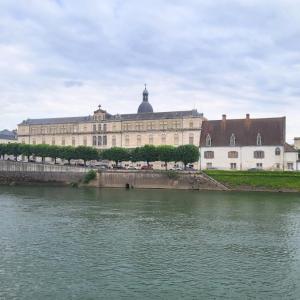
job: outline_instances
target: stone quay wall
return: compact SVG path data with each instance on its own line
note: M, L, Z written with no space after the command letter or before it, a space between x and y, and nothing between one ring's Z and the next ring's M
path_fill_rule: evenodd
M103 188L111 188L113 187L120 188L177 189L206 190L224 190L223 186L212 180L204 174L192 172L176 172L136 170L102 170L97 172L97 176L95 180L91 181L88 186ZM68 184L82 181L85 175L90 169L82 167L56 165L10 161L0 160L0 184L9 184L13 183L20 184L26 184L43 183Z
M88 170L85 168L69 166L53 165L48 164L28 163L19 162L13 161L8 161L0 160L0 184L21 183L66 183L77 182L83 178L85 174Z

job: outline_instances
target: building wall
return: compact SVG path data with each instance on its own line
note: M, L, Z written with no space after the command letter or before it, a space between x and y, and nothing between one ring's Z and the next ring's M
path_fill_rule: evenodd
M284 155L284 169L287 170L293 171L297 170L297 171L299 170L297 162L298 158L298 153L296 152L285 152Z
M295 139L294 137L294 146L296 149L300 149L300 137L296 137Z
M177 146L191 143L198 146L200 139L200 131L203 117L191 117L186 118L154 120L130 121L114 121L104 120L92 122L88 122L76 124L62 124L40 125L24 125L20 124L18 127L18 143L41 144L75 146L83 145L96 147L102 149L109 148L113 146L131 148L148 144L158 145L165 144ZM98 145L98 137L106 138L108 142L104 145ZM95 136L97 141L96 146L93 142Z
M4 144L13 143L19 142L17 140L5 139L0 139L0 144Z
M247 170L253 168L258 168L258 164L262 164L262 168L266 170L275 170L279 169L283 170L284 166L284 161L283 146L249 146L245 147L203 147L200 149L201 157L201 169L207 169L207 164L211 163L211 167L224 170L231 170L231 163L236 163L236 170ZM209 159L204 157L204 151L214 151L214 159ZM264 151L264 158L254 158L254 151ZM228 151L234 151L238 152L238 158L228 158ZM280 150L280 155L275 155L275 149L278 147Z

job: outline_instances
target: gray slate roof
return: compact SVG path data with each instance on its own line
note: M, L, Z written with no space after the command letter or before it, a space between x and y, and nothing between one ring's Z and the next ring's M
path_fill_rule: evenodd
M1 131L0 132L0 139L13 140L17 140L16 135L16 133L12 131L10 131L6 129Z
M190 110L188 111L183 111L163 112L149 113L129 114L113 115L107 114L106 116L107 120L120 120L124 121L137 120L149 120L166 119L170 119L186 117L191 116L200 117L204 114L199 113L195 110ZM93 120L92 116L83 116L81 117L74 117L56 118L34 119L28 119L23 121L20 125L45 125L58 124L77 123L92 122Z

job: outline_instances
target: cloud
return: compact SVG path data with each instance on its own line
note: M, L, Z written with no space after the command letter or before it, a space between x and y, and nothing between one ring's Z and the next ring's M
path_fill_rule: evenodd
M300 2L288 0L260 1L256 0L208 1L191 0L187 1L155 0L149 2L134 0L125 1L115 0L88 0L84 2L69 0L53 0L20 2L15 0L5 0L0 3L0 99L2 117L0 121L0 128L15 128L17 123L28 117L70 116L92 113L99 103L111 113L135 112L140 102L144 82L148 83L151 103L156 111L197 108L209 118L219 118L223 112L230 117L240 117L249 112L253 116L287 116L287 134L290 139L300 131L300 121L295 112L299 111L300 49Z

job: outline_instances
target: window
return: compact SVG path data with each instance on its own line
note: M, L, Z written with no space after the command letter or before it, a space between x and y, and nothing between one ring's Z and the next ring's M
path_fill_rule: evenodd
M212 163L206 163L206 168L208 169L212 169Z
M112 136L112 146L115 147L116 145L116 136Z
M97 128L96 129L96 124L93 124L93 132L96 132Z
M168 122L166 121L161 121L160 124L160 128L164 130L167 129Z
M210 135L208 134L207 133L206 140L206 146L209 147L211 146L211 141L212 143Z
M228 158L238 158L238 152L236 151L229 151L228 154Z
M103 131L106 132L107 130L107 124L103 124Z
M112 131L116 131L116 124L113 124L112 127Z
M137 146L141 146L141 135L138 135L137 138Z
M101 124L98 124L98 131L101 131Z
M262 144L262 139L260 133L258 133L257 136L257 146L261 146Z
M152 145L153 143L153 135L149 135L149 144Z
M235 146L236 144L236 139L234 134L232 133L231 137L230 138L230 146Z
M295 164L288 162L287 165L288 170L293 170L294 168L293 164L294 165Z
M189 123L189 128L193 128L193 122L191 120Z
M51 144L54 145L55 145L55 137L52 137L52 141Z
M104 134L102 142L105 147L107 144L107 136L105 135Z
M230 169L234 170L237 169L237 164L235 163L230 163Z
M96 146L97 144L97 137L95 136L93 136L93 146Z
M87 146L87 137L85 137L87 136L83 137L83 145L86 146Z
M22 139L22 142L20 143L25 144L25 139Z
M72 137L72 146L75 146L75 137Z
M263 164L261 163L257 163L256 166L258 169L262 169L263 168Z
M98 136L98 144L97 142L98 146L102 146L102 136Z
M275 154L276 156L280 156L281 152L280 148L278 146L275 150Z
M179 137L178 133L175 133L174 136L174 144L177 145L179 144Z
M162 145L166 144L166 135L164 134L162 134L161 139L161 144L164 144Z
M213 159L214 157L214 151L205 151L204 154L204 158L207 159Z
M264 151L254 151L254 158L259 159L263 159L264 157Z
M278 162L276 165L277 170L278 169L280 169L280 164Z
M129 146L130 140L129 139L129 135L126 135L125 138L125 146Z
M63 136L62 141L62 145L65 146L65 138Z
M45 138L43 136L42 140L42 144L43 144L47 143L45 142Z
M34 144L36 144L36 140L34 138L32 141L32 144L36 145Z
M194 143L194 136L192 132L190 135L189 133L189 144L193 145Z

